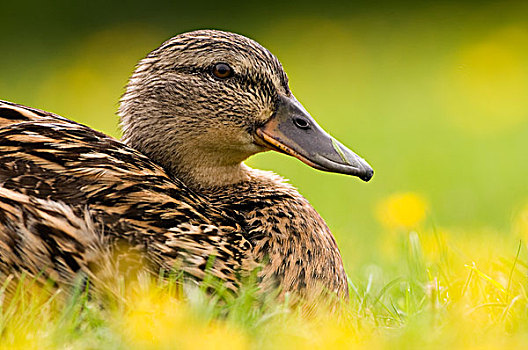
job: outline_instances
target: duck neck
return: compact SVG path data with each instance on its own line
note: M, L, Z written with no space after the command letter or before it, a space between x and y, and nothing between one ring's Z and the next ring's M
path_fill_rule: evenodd
M169 172L179 179L183 181L186 185L195 190L202 190L215 188L232 186L247 180L249 179L248 171L249 169L244 163L232 164L219 164L203 163L197 162L194 164L187 162L185 167L180 167L169 169Z
M169 173L183 182L189 187L196 190L229 186L248 180L249 176L249 168L242 161L246 158L226 149L216 149L206 146L196 138L192 141L181 142L179 138L142 138L143 133L135 132L126 129L122 141L131 147L143 153L156 163L161 166Z

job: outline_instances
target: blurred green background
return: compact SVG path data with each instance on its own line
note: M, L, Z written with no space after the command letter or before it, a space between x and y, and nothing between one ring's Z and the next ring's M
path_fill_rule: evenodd
M343 2L305 2L297 4L275 1L263 1L258 3L209 1L192 2L154 1L50 1L2 2L0 28L0 98L58 113L118 137L117 102L135 63L166 39L181 32L202 28L224 29L246 35L258 41L279 57L289 75L292 89L298 98L325 129L368 160L376 171L371 183L364 183L354 178L316 171L292 158L269 152L252 158L249 165L275 171L291 180L325 218L336 236L349 269L384 259L384 250L379 249L388 229L378 219L380 204L393 194L410 193L423 201L428 215L423 225L456 228L475 233L475 239L485 239L486 234L516 235L512 223L528 200L528 2L455 1Z

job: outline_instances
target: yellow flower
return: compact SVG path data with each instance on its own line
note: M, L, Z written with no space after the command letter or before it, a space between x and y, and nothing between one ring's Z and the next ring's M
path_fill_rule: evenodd
M131 348L142 349L159 348L174 349L194 349L199 348L239 350L247 349L249 345L247 338L243 332L222 321L211 321L198 319L189 308L187 304L166 293L152 289L133 296L129 301L129 309L120 330L129 344Z
M426 200L420 195L416 193L409 192L407 193L396 193L383 200L378 204L377 211L378 218L383 225L391 229L398 228L404 228L408 229L413 228L420 224L425 218L428 207Z
M323 312L310 318L292 315L282 322L273 324L268 332L274 336L265 340L266 348L273 349L334 349L338 350L343 349L366 349L373 350L379 348L378 340L369 338L370 332L367 326L360 331L358 330L356 320L352 318L339 319L335 314Z

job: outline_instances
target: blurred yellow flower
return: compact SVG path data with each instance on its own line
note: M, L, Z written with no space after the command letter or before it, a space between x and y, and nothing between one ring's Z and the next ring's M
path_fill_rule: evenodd
M222 321L215 320L211 321L197 319L190 310L187 304L166 293L158 291L146 291L131 298L129 305L129 310L124 319L123 325L120 330L126 340L132 348L142 349L157 348L191 349L200 348L237 350L248 348L249 344L245 335L240 331Z
M427 201L421 195L411 192L406 193L396 193L381 201L377 207L377 216L380 222L385 226L391 229L398 228L404 228L408 229L413 228L420 224L425 218L428 207Z
M274 335L264 340L265 348L274 349L334 349L338 350L343 349L366 349L373 350L381 347L378 339L374 337L370 337L371 333L367 326L360 330L357 326L357 320L348 317L340 318L333 313L321 310L321 313L314 315L310 318L292 314L280 323L273 324L266 333Z
M47 334L42 330L37 328L37 324L30 325L32 326L21 330L15 329L11 329L3 330L9 332L8 336L4 336L0 342L0 350L40 350L51 349L53 348L50 343L49 334Z

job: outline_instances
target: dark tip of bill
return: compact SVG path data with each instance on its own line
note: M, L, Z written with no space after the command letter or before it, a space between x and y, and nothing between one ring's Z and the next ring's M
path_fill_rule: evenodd
M373 169L369 168L370 169L365 169L363 173L361 174L360 179L366 182L368 182L372 178L374 173Z

